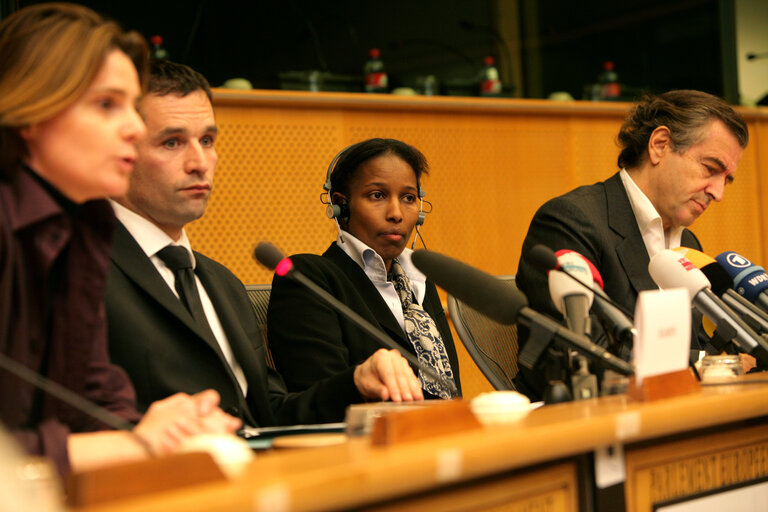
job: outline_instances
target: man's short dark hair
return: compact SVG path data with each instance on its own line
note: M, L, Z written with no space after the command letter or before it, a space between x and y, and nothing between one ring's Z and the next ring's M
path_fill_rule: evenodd
M162 59L154 59L150 61L150 74L148 90L148 94L155 94L161 96L172 94L183 97L198 90L203 90L211 102L212 100L212 95L209 83L202 74L185 65Z
M395 139L373 138L352 145L343 151L336 164L331 175L331 189L329 193L329 198L336 192L349 198L349 185L361 165L374 158L384 155L393 155L398 157L408 164L414 170L417 182L420 186L422 174L427 173L428 169L426 158L419 150L401 141Z
M748 142L748 130L744 119L730 105L720 98L704 92L692 90L675 90L658 95L647 95L631 110L618 135L617 140L622 150L618 158L618 167L623 168L633 168L639 166L646 157L648 144L652 131L661 126L665 126L670 130L673 151L680 153L701 141L704 129L711 121L720 120L738 141L741 147L745 148Z

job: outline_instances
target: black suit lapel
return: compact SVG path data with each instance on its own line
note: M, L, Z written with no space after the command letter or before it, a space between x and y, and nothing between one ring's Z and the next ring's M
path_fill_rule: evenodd
M249 311L239 313L230 302L231 296L224 288L221 280L216 277L205 261L201 259L199 254L195 253L198 265L196 271L212 302L236 359L246 374L254 371L258 373L259 380L253 382L260 382L267 376L263 373L264 365L258 363L255 358L258 357L254 349L254 343L243 328L243 319L238 315L245 314L253 314Z
M342 269L362 298L362 303L366 305L378 322L381 328L385 330L388 335L393 338L400 344L406 347L411 347L410 343L406 338L401 326L376 288L360 266L349 257L337 244L333 243L323 255L332 261Z
M115 233L111 258L114 264L131 280L170 313L207 343L215 351L221 356L221 352L217 342L201 329L189 312L163 279L153 264L132 236L121 223L118 223Z
M649 258L630 203L619 174L617 173L605 182L605 186L608 214L608 223L612 230L624 238L616 247L617 257L621 262L626 274L636 293L645 290L658 288L650 276L648 270Z
M230 302L231 296L226 291L221 280L216 278L212 270L200 254L195 252L197 264L195 271L204 287L215 309L235 359L242 369L249 385L249 396L257 394L258 390L250 388L258 383L266 381L266 363L260 365L256 359L257 355L249 338L242 326L242 322L236 310ZM222 356L222 363L231 381L237 392L246 415L246 422L252 425L258 425L248 406L246 400L230 366ZM250 310L240 314L251 314Z

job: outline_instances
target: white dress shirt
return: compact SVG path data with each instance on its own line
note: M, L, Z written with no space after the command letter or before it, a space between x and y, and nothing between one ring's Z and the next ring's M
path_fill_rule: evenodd
M381 256L363 242L346 231L340 233L335 243L361 267L374 285L405 332L405 326L402 305L398 294L394 287L393 283L387 280L387 271ZM414 294L418 303L423 305L426 289L426 276L415 267L411 260L412 250L406 248L397 259L406 275L410 279Z
M650 258L662 250L680 247L682 233L685 227L677 227L664 231L662 219L650 200L632 179L626 170L622 168L620 175L646 248Z
M153 264L174 295L178 296L175 286L175 275L156 254L167 245L176 245L184 247L189 252L194 270L196 262L189 240L184 229L179 240L175 241L157 226L149 220L113 201L110 201L118 219L133 237ZM201 302L211 330L215 337L226 360L233 372L241 388L244 395L246 395L248 385L241 367L235 359L226 335L215 309L203 285L197 275L195 275L196 284L200 295Z

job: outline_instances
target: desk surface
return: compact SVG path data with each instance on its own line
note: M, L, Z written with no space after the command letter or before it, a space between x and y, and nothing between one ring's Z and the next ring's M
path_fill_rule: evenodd
M531 412L528 417L512 425L497 426L439 438L387 447L373 447L366 438L354 439L342 446L272 453L260 456L240 479L226 483L211 484L78 510L96 511L239 510L323 510L362 505L439 487L453 482L469 480L583 453L614 442L631 443L768 416L768 383L760 382L762 376L747 376L743 385L707 387L693 394L647 403L630 402L624 395L544 407Z

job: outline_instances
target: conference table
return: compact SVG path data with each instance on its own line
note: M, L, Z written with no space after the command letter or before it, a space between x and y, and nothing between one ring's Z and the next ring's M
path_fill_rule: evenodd
M514 423L479 426L454 432L432 434L429 419L419 427L418 438L374 445L370 436L353 437L340 444L327 447L260 452L252 463L235 479L208 483L110 501L96 505L69 508L73 511L88 512L347 510L486 510L543 511L613 510L641 511L677 509L673 506L713 496L722 491L743 491L768 503L768 379L760 374L744 376L726 385L706 386L687 394L650 401L637 401L624 394L540 407ZM613 488L613 503L604 493ZM434 423L444 427L444 418Z

